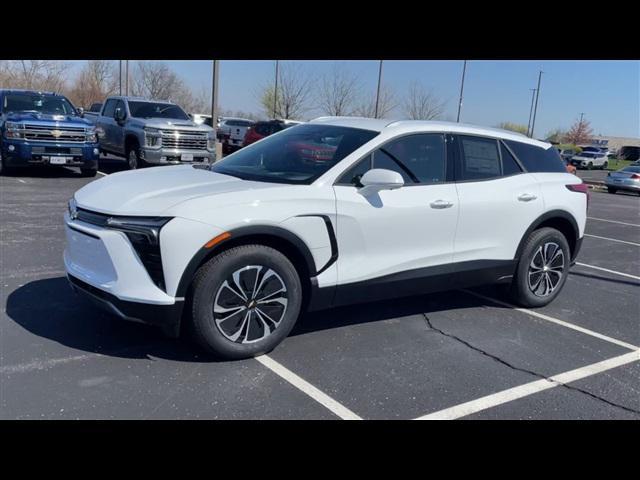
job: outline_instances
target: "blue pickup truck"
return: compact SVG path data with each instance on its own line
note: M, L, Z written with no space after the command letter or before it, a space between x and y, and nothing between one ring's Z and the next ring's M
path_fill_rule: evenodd
M83 117L82 111L75 108L67 98L56 93L9 89L0 90L0 175L9 168L35 166L68 166L79 167L82 175L89 177L95 176L98 168L99 148L95 127Z

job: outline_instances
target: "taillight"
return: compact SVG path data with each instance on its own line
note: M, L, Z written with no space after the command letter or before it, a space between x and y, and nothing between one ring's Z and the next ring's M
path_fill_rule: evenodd
M640 179L640 175L636 174L632 174L630 178L636 180L636 179Z
M567 189L574 192L583 193L587 195L587 208L589 207L590 199L590 194L589 189L587 184L583 183L578 183L580 184L569 184L565 185Z

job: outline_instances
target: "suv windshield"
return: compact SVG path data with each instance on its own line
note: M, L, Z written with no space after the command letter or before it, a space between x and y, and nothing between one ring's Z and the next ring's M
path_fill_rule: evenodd
M165 118L185 120L189 120L189 116L179 107L176 105L165 103L160 103L137 101L129 101L129 108L131 116L139 118Z
M55 95L46 95L34 93L20 92L9 93L4 96L3 109L4 112L31 112L47 114L68 115L76 115L76 110L65 97Z
M289 128L242 149L211 166L212 171L248 180L280 183L303 184L310 184L344 158L379 134L379 132L353 128L311 124L305 124Z

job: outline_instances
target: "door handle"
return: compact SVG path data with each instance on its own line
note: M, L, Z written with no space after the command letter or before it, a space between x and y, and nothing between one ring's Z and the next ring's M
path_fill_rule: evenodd
M537 196L532 194L526 193L522 193L524 194L521 194L517 197L519 201L526 202L532 201L538 198L537 197Z
M440 199L434 201L430 203L431 208L438 209L442 209L449 208L453 206L453 203L449 201Z

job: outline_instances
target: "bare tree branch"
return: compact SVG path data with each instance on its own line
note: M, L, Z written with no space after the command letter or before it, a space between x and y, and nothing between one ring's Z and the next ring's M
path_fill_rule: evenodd
M395 92L387 85L382 83L380 90L380 96L378 104L378 118L385 118L394 110L397 105ZM375 118L376 93L372 95L361 96L356 105L354 110L354 114L362 117Z
M275 116L278 118L291 119L301 119L305 113L311 109L312 93L315 82L307 72L302 71L301 66L296 64L282 64L279 70L278 87ZM258 97L261 105L267 118L273 118L274 90L275 88L273 80L258 91Z
M338 116L352 115L354 111L359 88L358 78L345 69L337 64L334 65L331 73L323 77L319 90L318 97L318 101L319 107L325 115Z
M445 102L441 101L431 92L424 89L424 87L416 82L413 82L410 87L406 98L403 103L403 112L409 119L418 120L430 120L437 119L444 113Z

